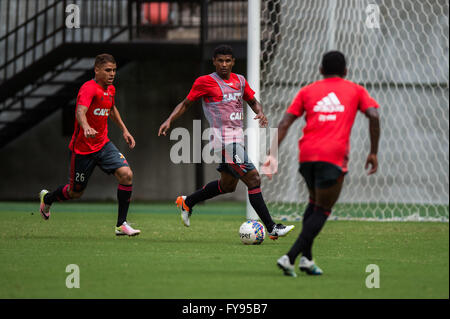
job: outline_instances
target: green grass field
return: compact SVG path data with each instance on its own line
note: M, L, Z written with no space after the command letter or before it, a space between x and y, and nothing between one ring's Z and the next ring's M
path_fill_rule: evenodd
M37 211L38 203L20 203L0 202L0 214L3 226L0 235L0 298L171 298L194 299L200 298L239 299L254 298L258 299L345 298L449 298L449 224L428 222L389 222L329 221L316 240L313 252L316 262L324 271L324 276L310 277L301 272L297 278L285 277L276 266L276 260L288 251L300 232L302 223L294 222L296 229L287 237L274 241L267 238L261 246L245 246L239 241L238 228L245 219L245 205L238 203L209 203L197 206L188 229L183 226L177 209L172 203L150 204L131 204L128 221L143 232L139 237L115 237L116 203L105 204L75 203L54 204L50 221L43 221ZM80 271L80 288L67 289L66 284L66 267L70 264L78 264ZM380 288L366 288L366 266L370 264L377 264L380 270Z

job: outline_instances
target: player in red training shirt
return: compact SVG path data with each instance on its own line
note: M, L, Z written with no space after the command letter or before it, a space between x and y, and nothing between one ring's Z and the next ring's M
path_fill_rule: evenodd
M40 215L47 221L50 217L50 207L55 200L62 201L80 198L95 167L99 166L106 174L114 174L119 183L117 192L118 204L118 218L115 230L115 235L125 235L134 236L139 234L140 230L133 229L126 221L132 190L132 182L133 174L125 158L108 138L108 116L122 130L124 139L132 150L135 146L135 141L123 122L115 103L115 89L112 84L116 73L116 63L114 57L108 54L101 54L96 57L94 66L95 78L83 84L78 93L76 105L76 118L73 136L69 145L70 153L70 171L69 184L59 186L55 191L51 192L44 189L40 193Z
M271 178L270 171L274 172L277 164L272 152L280 144L286 135L289 128L295 120L304 114L306 119L306 125L303 130L303 135L299 141L299 171L305 180L309 191L309 203L303 215L303 228L297 240L287 254L278 259L277 264L288 276L296 276L294 266L297 256L302 253L299 264L299 269L310 275L321 275L322 271L314 262L312 258L312 245L315 238L319 233L325 223L340 195L344 177L347 172L347 165L350 148L350 136L355 117L358 110L365 114L369 121L369 128L371 145L369 154L366 161L366 170L370 165L369 175L377 171L378 163L377 156L380 128L377 102L371 98L365 88L345 79L347 73L345 56L341 52L331 51L323 56L320 71L324 78L301 89L286 112L278 127L278 139L273 141L271 150L268 157L263 166L263 170Z
M220 179L209 183L189 196L179 196L176 202L181 211L182 222L186 227L190 227L190 219L194 206L198 203L222 194L234 192L240 179L248 186L248 194L250 203L266 227L271 239L285 236L295 227L275 223L272 219L262 196L260 185L260 177L255 167L248 157L244 144L243 117L243 99L247 102L256 114L256 118L262 127L267 125L267 119L262 110L262 106L256 99L252 90L243 76L231 72L235 62L231 46L222 45L216 48L213 55L213 62L216 72L197 78L187 98L177 105L169 117L160 127L158 136L165 135L174 120L179 117L197 100L201 98L204 112L212 131L210 142L217 158L221 160L218 169L221 175Z

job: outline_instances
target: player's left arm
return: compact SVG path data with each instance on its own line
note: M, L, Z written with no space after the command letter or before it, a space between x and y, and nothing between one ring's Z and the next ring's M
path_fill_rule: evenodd
M258 100L254 97L253 98L247 101L246 101L249 105L251 109L255 112L256 116L255 115L254 119L259 120L260 127L266 127L268 123L268 121L264 113L263 114L262 106Z
M365 114L369 121L369 126L370 144L371 144L370 148L370 152L367 158L365 165L365 169L368 169L370 165L371 167L369 171L368 175L374 174L377 170L378 166L378 161L377 156L379 140L380 132L380 127L379 114L376 107L371 107L366 110Z
M114 105L111 109L110 116L111 120L120 128L123 134L123 137L132 150L135 146L135 141L133 137L129 132L126 126L122 120L119 112L116 106Z
M304 111L303 104L303 90L299 90L299 91L284 115L283 119L279 123L276 136L272 141L268 154L262 167L263 172L270 180L273 174L277 173L278 163L278 149L281 143L284 139L289 129L294 122L298 118L302 115Z
M278 149L281 143L284 139L290 127L295 121L298 117L293 114L286 112L283 118L280 122L278 126L277 133L272 142L266 158L262 167L261 166L261 170L270 180L273 174L277 173L278 163Z

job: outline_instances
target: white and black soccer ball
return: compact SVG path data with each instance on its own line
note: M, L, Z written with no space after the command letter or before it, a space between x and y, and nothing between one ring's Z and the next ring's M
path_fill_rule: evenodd
M263 225L258 221L252 220L251 220L244 222L240 227L239 232L240 240L241 240L243 244L250 245L257 245L261 244L264 240L265 236L265 229Z

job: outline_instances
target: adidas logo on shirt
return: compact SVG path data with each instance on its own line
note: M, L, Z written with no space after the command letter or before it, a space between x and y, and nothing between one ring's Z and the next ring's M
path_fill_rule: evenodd
M334 113L335 112L344 112L345 108L341 103L338 98L334 92L330 92L327 96L323 98L319 101L317 103L313 108L314 112Z

